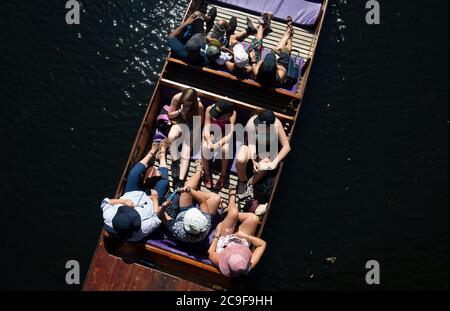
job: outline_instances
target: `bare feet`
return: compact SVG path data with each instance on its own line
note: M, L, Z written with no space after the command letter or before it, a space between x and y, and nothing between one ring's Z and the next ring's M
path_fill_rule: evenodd
M166 156L167 150L171 144L169 139L165 138L167 139L163 139L159 145L159 150L157 154L157 158L159 159L163 156Z
M160 147L160 144L156 142L153 142L150 151L148 153L151 157L152 160L156 155L157 154Z
M213 186L213 182L211 173L207 174L205 174L204 177L204 184L207 189L211 189Z

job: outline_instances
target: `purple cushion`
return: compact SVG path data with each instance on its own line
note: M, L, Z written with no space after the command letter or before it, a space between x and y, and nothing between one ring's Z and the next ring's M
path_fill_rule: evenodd
M157 247L170 252L205 264L212 265L212 263L209 259L207 251L211 243L216 232L216 228L221 220L222 211L220 209L217 214L212 218L212 229L207 239L206 239L200 243L192 244L185 243L178 241L164 225L161 225L149 238L146 242L146 244Z
M230 5L239 8L258 13L269 12L273 12L274 16L282 20L286 20L287 16L291 16L295 24L311 26L315 24L320 13L322 2L321 0L215 0L218 2Z
M149 240L145 243L162 249L178 255L207 264L212 265L211 261L208 258L208 254L204 252L201 252L193 250L186 249L178 246L176 241L169 239L161 239L157 240Z

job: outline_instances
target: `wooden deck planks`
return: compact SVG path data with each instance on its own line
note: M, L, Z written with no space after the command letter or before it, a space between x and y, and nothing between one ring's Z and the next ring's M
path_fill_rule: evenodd
M306 58L312 57L313 52L311 48L313 44L314 34L311 30L304 29L298 26L294 26L295 33L293 43L293 50L299 51L301 57ZM259 17L255 15L229 8L221 6L215 3L211 4L206 1L208 10L212 7L216 7L218 12L217 19L225 19L227 22L233 16L237 18L238 22L237 32L246 29L246 16L250 17L257 26L257 24ZM276 48L278 43L285 33L286 25L287 24L276 21L272 21L272 32L265 37L264 42L265 47L272 49ZM248 38L245 41L250 43L255 36L253 35Z
M232 186L236 187L238 182L238 178L236 174L230 173L229 180L229 187L223 187L220 192L214 191L214 192L219 194L222 200L222 208L226 208L228 206L229 198L229 191ZM172 173L170 168L172 163L170 155L167 155L167 163L169 168L169 172L170 192L174 192ZM195 171L195 164L193 159L190 163L190 165L187 180L194 175ZM215 184L219 177L218 172L212 169L213 175L213 180ZM204 186L202 181L201 185L200 190L206 192L212 192ZM244 207L244 202L240 202L239 206L242 211ZM159 163L156 161L155 166L159 167Z
M91 265L91 270L84 285L83 291L118 291L122 290L137 291L159 291L163 290L172 291L206 291L211 289L195 284L156 270L136 264L130 264L126 263L121 259L106 253L102 239L98 246Z

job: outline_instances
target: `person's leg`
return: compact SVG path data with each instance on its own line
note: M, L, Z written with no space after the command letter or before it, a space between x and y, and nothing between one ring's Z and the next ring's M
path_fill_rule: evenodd
M186 177L189 170L191 151L190 139L183 141L183 143L181 152L180 169L179 178L182 182Z
M215 193L211 192L203 192L206 198L206 202L208 207L208 213L212 216L216 214L218 209L219 209L221 203L221 199L219 195Z
M212 181L210 169L210 159L205 157L207 156L205 155L210 155L211 153L207 145L207 144L206 140L203 140L202 147L202 156L204 175L204 183L205 185L209 190L212 186Z
M287 29L284 35L278 44L276 48L277 51L279 51L284 48L290 39L290 31L288 30Z
M139 162L132 169L129 173L128 176L127 182L125 187L124 192L125 193L133 191L144 191L143 187L142 186L142 180L143 174L144 174L147 167L143 163Z
M286 49L290 50L289 51L288 55L289 54L290 54L292 50L293 42L293 37L291 33L288 40L287 39Z
M258 40L262 40L264 38L264 34L265 28L263 24L261 22L258 27L256 37L255 39Z
M223 187L227 177L228 177L229 157L228 155L230 147L228 143L227 143L222 146L222 148L221 171L220 176L215 186L216 191L217 190L221 190Z
M206 21L206 28L207 26L206 33L207 33L211 30L214 25L215 20L217 15L217 9L216 7L212 7L209 11L205 17Z
M241 223L238 230L251 236L255 236L256 233L258 228L259 222L259 217L253 213L239 213L239 220Z
M235 33L238 23L237 19L234 15L232 18L231 16L229 23L228 21L228 26L229 26L226 31L228 42L230 37L230 36Z
M162 168L168 168L166 159L167 155L167 151L171 143L170 143L169 139L166 138L161 141L159 151L157 154L157 156L159 163L159 167Z
M197 167L195 172L193 176L188 180L185 182L184 186L196 190L199 188L201 179L203 172L202 168L201 161L197 161L196 163ZM190 206L194 203L193 202L192 196L188 193L182 193L180 197L180 201L179 206L181 207L185 207Z
M158 150L159 144L153 143L151 149L143 159L132 168L128 175L127 182L125 187L124 192L125 193L133 191L144 191L142 184L142 178L144 173L147 168L148 164L153 158Z
M154 189L158 194L159 200L159 204L161 204L165 201L165 197L169 188L169 171L167 167L166 158L167 149L168 145L168 140L163 140L161 143L160 151L158 153L158 158L160 166L159 165L159 170L161 174L161 178L156 184L154 188Z
M248 30L243 30L245 31L238 32L230 36L230 46L234 46L240 42L244 41L249 35L247 31Z
M200 33L204 34L205 32L205 23L203 19L201 18L197 18L191 25L191 36L193 36L198 33Z
M183 134L181 127L178 124L171 126L168 137L171 144L170 152L172 160L175 161L179 159L180 157L178 150L173 148L179 147L172 143Z
M244 182L246 182L248 178L247 175L247 164L249 160L249 150L248 146L244 145L239 149L239 151L236 158L236 165L239 181Z
M289 21L288 19L288 24L284 35L278 44L276 48L276 50L280 51L282 49L286 47L287 48L291 51L292 49L292 37L293 32L292 19L290 19Z
M247 17L247 28L244 30L240 32L235 33L230 36L230 46L233 46L240 42L244 41L247 37L257 32L257 28L249 17Z
M239 217L239 211L236 202L236 189L234 188L230 190L229 198L229 202L227 210L227 214L223 221L221 223L222 230L221 232L221 236L224 236L232 234L235 232L236 227Z
M257 184L260 181L267 175L267 171L260 171L256 173L255 172L252 178L251 179L251 183L253 186Z

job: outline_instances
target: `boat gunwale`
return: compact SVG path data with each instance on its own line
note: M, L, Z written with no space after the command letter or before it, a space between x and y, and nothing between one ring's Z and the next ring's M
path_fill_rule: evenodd
M122 194L127 175L132 164L136 162L137 152L146 127L153 124L155 120L157 112L153 104L159 94L161 86L165 86L165 81L164 74L169 64L169 59L172 53L169 51L160 75L154 89L144 116L131 149L129 156L123 171L115 193L116 198L121 196ZM299 94L303 97L309 77L316 52L319 39L323 26L326 14L328 8L329 0L323 0L321 11L314 34L313 41L311 45L312 55L310 59L310 63L304 74L302 81L299 85ZM271 205L272 205L285 163L283 161L280 165L276 174L273 189L267 206L267 210L261 222L257 237L261 236L265 227L268 217ZM84 290L94 269L93 263L98 252L99 247L104 247L104 238L108 236L106 231L102 228L97 244L83 287ZM195 10L200 8L204 0L190 0L189 4L184 15L183 21ZM291 139L293 135L300 111L301 103L301 99L295 112L295 117L289 117L291 122L289 138ZM172 254L174 258L167 256L173 260L207 271L206 269L178 260L177 257L184 257L158 248L158 250ZM154 252L158 251L154 247L145 243L145 248L150 252ZM215 274L220 273L216 267L209 265L217 271L209 271ZM229 278L221 275L225 279Z

